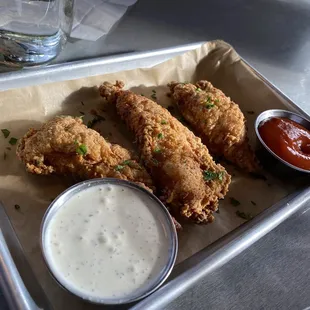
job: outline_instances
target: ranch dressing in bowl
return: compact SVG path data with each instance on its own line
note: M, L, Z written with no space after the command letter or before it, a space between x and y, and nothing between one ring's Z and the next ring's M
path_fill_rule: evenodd
M177 243L176 235L172 220L166 209L152 194L129 182L111 179L87 181L74 186L65 192L56 199L46 213L42 226L42 248L45 260L51 272L58 282L69 291L82 298L98 303L112 304L130 302L146 296L159 286L166 278L171 270L175 260Z

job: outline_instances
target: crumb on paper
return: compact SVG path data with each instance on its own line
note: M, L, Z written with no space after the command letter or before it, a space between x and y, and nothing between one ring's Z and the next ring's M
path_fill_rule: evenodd
M2 133L4 137L4 138L8 138L9 134L10 136L10 131L7 129L1 129Z
M21 208L19 204L15 204L14 206L15 210L20 211L21 211Z
M250 213L246 213L239 210L237 210L236 213L237 216L243 219L248 220L252 219L253 217Z
M233 197L230 197L230 203L235 207L239 206L241 204L240 201L239 201Z
M16 144L18 140L17 138L13 137L11 137L9 141L9 144L13 145L17 145Z

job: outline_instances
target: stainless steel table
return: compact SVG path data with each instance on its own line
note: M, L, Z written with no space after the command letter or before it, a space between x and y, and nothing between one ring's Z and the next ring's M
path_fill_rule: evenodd
M310 0L258 0L254 1L240 0L193 0L189 2L173 0L140 0L136 4L108 37L93 42L71 40L56 63L129 51L146 50L214 39L222 39L233 45L241 55L310 114L310 105L307 99L310 93ZM310 213L305 210L287 221L242 254L216 272L209 276L191 290L169 305L166 309L303 309L310 306L310 236L307 229L310 225ZM6 309L3 299L0 309Z

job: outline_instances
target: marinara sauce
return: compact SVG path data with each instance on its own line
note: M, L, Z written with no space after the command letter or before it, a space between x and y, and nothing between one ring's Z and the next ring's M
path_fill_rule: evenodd
M299 124L289 119L285 118L271 118L260 125L258 129L261 137L267 146L276 154L284 160L289 163L295 166L306 170L310 170L310 131L305 128Z

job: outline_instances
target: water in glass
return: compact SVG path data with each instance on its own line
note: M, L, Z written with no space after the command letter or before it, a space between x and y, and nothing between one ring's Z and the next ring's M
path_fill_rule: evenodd
M24 67L40 65L49 62L57 56L65 44L68 36L71 30L73 18L73 8L74 0L0 0L0 51L6 63L16 64Z

